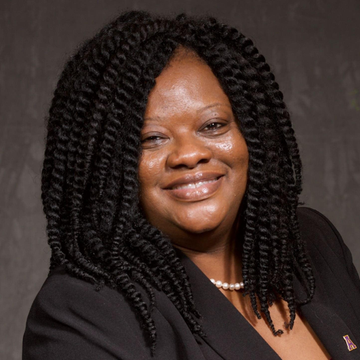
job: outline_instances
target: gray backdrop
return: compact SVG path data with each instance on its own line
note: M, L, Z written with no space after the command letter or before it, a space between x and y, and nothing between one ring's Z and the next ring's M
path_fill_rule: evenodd
M127 9L143 9L164 13L186 11L192 14L209 13L235 26L252 38L273 67L293 117L294 126L298 136L304 164L304 191L302 199L306 204L319 210L329 217L340 231L353 254L355 264L360 270L360 254L358 213L360 209L360 122L360 67L359 60L360 38L359 34L360 0L203 0L199 1L135 0L56 0L1 0L0 5L1 28L0 38L1 58L0 81L0 214L1 218L0 231L0 359L21 359L21 342L27 314L34 298L46 276L49 262L49 250L46 242L45 221L40 200L40 177L44 148L44 120L55 85L65 60L79 43L92 35L103 25L115 17L118 12Z

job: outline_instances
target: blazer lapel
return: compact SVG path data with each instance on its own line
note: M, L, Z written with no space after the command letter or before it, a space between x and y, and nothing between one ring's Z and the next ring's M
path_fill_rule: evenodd
M336 277L331 277L332 284L330 293L328 288L321 280L320 274L316 270L316 266L313 267L316 284L316 288L314 296L310 303L301 306L300 310L312 328L331 356L333 360L340 360L347 359L360 360L360 352L358 340L353 333L347 320L349 317L349 313L351 305L347 302L347 298L342 295L341 284L337 284ZM294 279L294 290L299 299L303 299L306 297L305 292L298 279ZM354 343L359 347L353 351L349 351L347 344L344 338L347 334ZM334 306L330 300L335 299L344 299L338 306ZM334 290L336 291L336 295L331 292ZM325 276L331 276L327 274Z
M178 251L180 259L185 268L190 280L196 305L203 317L202 321L203 329L207 335L205 342L226 360L238 360L241 355L242 360L263 359L266 353L266 360L281 360L276 353L219 290L213 285L202 271L184 254ZM347 359L360 360L360 343L351 330L348 321L343 320L348 317L349 311L345 296L342 308L333 306L329 301L334 294L327 292L328 287L322 283L320 275L313 266L316 283L316 288L314 297L310 303L300 307L301 312L334 360L342 360ZM298 298L302 299L306 297L305 292L296 276L294 282L294 291ZM343 336L347 336L359 347L355 350L349 351ZM339 292L340 284L333 285L338 286L336 298L340 297ZM341 315L344 310L344 316Z
M189 277L193 292L195 304L200 311L203 317L202 322L203 328L207 336L205 342L222 357L227 360L264 359L264 353L267 360L280 360L280 358L266 342L229 301L209 280L201 270L185 255L179 252L179 256L184 266Z

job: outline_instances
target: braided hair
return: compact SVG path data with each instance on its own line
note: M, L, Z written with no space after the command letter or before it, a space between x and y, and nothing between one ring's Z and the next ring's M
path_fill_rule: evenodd
M194 53L207 63L219 81L230 102L249 150L248 186L240 211L243 231L238 240L242 242L243 281L254 311L259 319L262 312L274 335L283 333L274 327L268 308L279 296L288 303L290 318L288 326L293 328L297 305L309 302L313 296L315 287L314 279L304 243L300 237L296 210L301 189L301 162L289 115L283 100L283 96L268 65L251 40L235 29L219 22L212 17L198 18L181 14L173 18L156 17L143 11L130 11L122 14L82 46L66 65L58 82L49 112L47 124L47 139L42 174L42 202L47 221L48 241L52 251L50 270L61 264L73 276L93 283L98 290L105 285L117 290L125 296L137 315L149 345L153 352L156 346L156 328L151 313L155 305L154 288L165 293L183 317L194 336L205 337L200 321L200 315L195 306L188 277L169 239L161 231L150 224L143 215L139 201L138 165L141 152L140 132L149 93L155 84L155 79L168 63L178 47L182 46ZM294 296L293 275L298 275L307 293L307 297L301 301ZM142 287L148 296L149 307L138 287Z

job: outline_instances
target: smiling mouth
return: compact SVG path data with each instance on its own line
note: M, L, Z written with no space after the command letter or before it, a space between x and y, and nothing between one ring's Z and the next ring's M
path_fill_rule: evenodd
M196 201L204 200L210 197L215 194L222 184L222 180L224 176L221 176L214 179L210 180L197 181L186 184L179 185L166 189L166 192L172 197L178 200L191 202Z
M169 190L180 189L195 189L200 187L204 185L205 184L212 183L216 182L219 178L218 176L218 178L211 180L203 181L199 181L187 184L176 186L173 187Z

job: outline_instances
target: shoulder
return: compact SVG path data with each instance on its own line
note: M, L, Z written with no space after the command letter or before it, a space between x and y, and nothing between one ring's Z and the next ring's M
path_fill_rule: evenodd
M320 245L324 240L327 245L342 253L342 249L343 241L339 233L335 227L330 221L330 220L317 210L307 207L299 207L297 210L298 217L301 235L306 241L310 236L313 240L312 242L315 246L317 241Z
M345 259L345 244L339 233L330 220L317 210L307 207L299 207L297 210L301 236L306 241L308 248L313 246L322 248L326 247Z
M102 316L108 313L116 315L126 321L129 314L132 312L129 305L123 295L116 291L105 286L101 290L97 291L94 285L82 280L69 275L63 267L58 267L51 272L45 282L34 301L33 307L38 310L51 314L60 318L65 316L69 313L81 316L91 313L91 316L100 322L103 321ZM92 312L96 307L96 313Z
M356 287L360 290L360 281L359 276L353 262L351 253L338 231L329 219L317 210L306 207L299 207L297 211L301 236L304 241L311 259L315 267L320 267L320 265L326 263L334 270L340 271L343 270L349 275Z
M139 359L147 357L147 347L144 341L143 334L136 316L123 295L116 291L104 286L100 291L96 291L93 285L69 275L64 268L59 267L51 272L34 301L28 317L23 343L24 359L43 359L48 358L55 359L66 358L70 353L75 359L75 354L86 355L88 359L104 358L109 359L126 359L131 356L131 349L135 348L139 349Z

